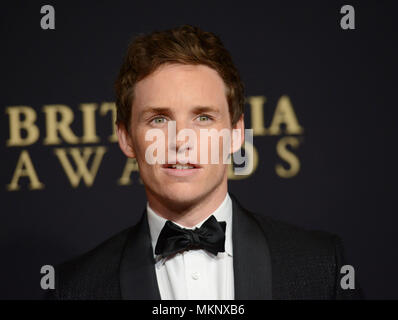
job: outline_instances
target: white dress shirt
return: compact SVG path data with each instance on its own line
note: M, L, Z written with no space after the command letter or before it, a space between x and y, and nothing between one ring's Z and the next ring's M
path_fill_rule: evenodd
M156 261L155 268L160 295L162 300L201 300L205 299L216 300L234 300L234 286L232 240L232 202L227 192L226 197L219 207L212 213L218 221L226 221L225 244L225 252L219 252L217 256L205 250L189 250L178 253L174 256L163 258L155 254L155 249L158 237L163 227L167 220L155 213L147 202L147 210L153 253ZM178 224L181 227L189 229L199 228L211 215L192 228L188 228Z

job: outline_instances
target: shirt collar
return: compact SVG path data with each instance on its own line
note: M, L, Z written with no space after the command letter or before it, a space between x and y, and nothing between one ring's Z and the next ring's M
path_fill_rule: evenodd
M225 251L228 255L232 256L232 201L228 193L227 193L225 198L218 208L210 215L192 228L182 226L177 223L176 224L183 228L192 229L199 227L212 215L214 215L218 222L224 221L226 222L225 241ZM155 249L158 238L161 231L163 227L167 220L159 215L153 211L148 202L146 207L152 245L153 253L156 259Z

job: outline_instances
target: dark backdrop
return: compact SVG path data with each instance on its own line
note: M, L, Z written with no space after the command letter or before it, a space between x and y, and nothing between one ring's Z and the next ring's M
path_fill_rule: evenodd
M60 104L68 106L75 116L70 128L77 137L82 137L82 114L79 108L82 103L101 104L114 101L113 83L129 40L136 34L188 23L216 33L230 51L245 83L247 97L262 96L266 98L263 109L264 127L269 127L280 98L287 95L303 133L295 134L284 130L278 135L255 135L254 142L259 158L258 166L251 176L241 180L230 180L230 189L248 209L307 228L323 230L338 234L343 240L349 261L354 267L367 298L397 298L398 266L395 174L397 166L393 157L396 147L396 40L395 9L391 2L291 1L275 1L264 2L206 1L23 1L9 2L1 4L1 88L0 105L3 110L0 119L1 147L0 298L40 298L40 266L47 264L56 264L88 250L113 234L136 222L145 205L145 193L137 172L131 173L131 185L119 185L118 180L122 175L126 160L116 144L107 140L112 131L111 114L101 114L99 108L94 112L98 142L73 144L60 137L61 144L45 145L46 121L42 106ZM72 148L102 147L107 147L92 185L88 186L82 181L74 188L55 152L56 148L67 153ZM7 146L12 125L8 107L29 106L35 111L40 134L37 142L24 146ZM22 152L28 155L37 176L44 187L38 190L29 190L30 178L22 177L18 180L19 190L8 190ZM277 151L277 144L291 136L298 145L284 148L300 165L300 169L289 177L281 177L274 167L281 164L289 173L291 162ZM41 30L40 25L40 6L51 3L55 9L56 30ZM356 15L356 30L340 29L340 9L343 4L353 4ZM246 126L251 127L252 108L249 103L246 107Z

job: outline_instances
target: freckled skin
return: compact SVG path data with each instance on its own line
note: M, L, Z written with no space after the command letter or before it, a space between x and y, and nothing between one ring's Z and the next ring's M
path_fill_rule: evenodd
M167 140L168 134L167 125L169 121L175 121L177 134L180 130L189 128L195 131L197 138L196 148L200 149L200 129L213 129L220 130L225 128L232 130L231 120L225 90L225 85L222 79L216 71L203 65L164 64L153 73L136 84L131 119L131 128L129 134L122 125L118 127L119 145L128 158L136 158L139 166L140 176L144 184L148 201L152 209L160 215L164 217L189 227L195 225L213 212L221 203L224 199L227 191L227 165L222 163L222 139L219 148L220 160L218 164L200 164L201 168L194 174L182 177L176 177L166 173L160 164L148 164L145 158L146 149L154 141L145 141L145 135L148 130L156 128L163 131ZM243 143L244 122L242 117L234 127L242 130L241 139ZM183 141L176 141L174 148L176 152L188 144ZM198 113L196 106L211 106L213 109ZM153 107L168 108L166 112L148 112ZM209 158L211 153L211 145L209 140ZM172 147L166 146L166 161L167 159L167 150ZM196 147L191 144L191 148Z

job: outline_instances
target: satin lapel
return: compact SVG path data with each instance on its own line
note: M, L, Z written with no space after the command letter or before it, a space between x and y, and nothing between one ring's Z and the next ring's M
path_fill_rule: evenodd
M145 209L143 215L137 225L134 226L129 233L122 258L120 268L120 282L122 299L135 300L160 300L160 295L158 287L154 263L153 253L150 239L149 226L148 224L146 211Z
M272 299L272 284L271 261L269 250L265 235L257 220L251 214L241 207L236 198L230 194L233 202L233 221L232 219L233 229L232 235L233 241L233 258L234 274L235 300L253 300Z

